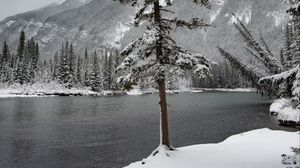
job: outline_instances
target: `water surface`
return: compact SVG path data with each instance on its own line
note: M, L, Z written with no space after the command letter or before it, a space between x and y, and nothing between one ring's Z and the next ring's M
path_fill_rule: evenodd
M148 156L157 146L159 142L159 123L158 100L157 95L141 96L103 97L59 97L37 98L14 98L0 99L0 168L118 168ZM168 96L170 108L169 114L171 142L175 147L203 143L214 143L222 141L231 135L258 128L289 129L280 127L274 117L269 116L268 112L270 101L254 93L210 93L181 94Z

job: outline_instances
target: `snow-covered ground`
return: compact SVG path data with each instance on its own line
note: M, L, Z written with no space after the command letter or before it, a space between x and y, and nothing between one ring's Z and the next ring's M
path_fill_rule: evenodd
M224 88L200 88L204 91L213 91L228 92L256 92L256 89L254 88L236 88L232 89Z
M94 96L99 94L99 93L88 90L88 88L77 88L67 89L63 86L58 84L55 82L51 82L46 84L44 83L37 83L30 85L13 85L5 87L2 86L0 90L0 97L32 97L49 96L53 96L58 95L63 96L72 95L76 96L77 95L85 96L92 95Z
M297 106L297 108L293 108L294 103L290 100L288 99L282 98L274 101L270 107L270 113L273 115L278 115L277 119L281 122L283 123L288 122L293 122L297 124L300 124L300 110Z
M299 163L300 158L299 153L296 155L291 151L291 147L299 148L299 144L300 132L272 131L274 130L264 129L260 129L232 136L227 139L223 142L216 144L206 144L190 146L179 148L174 151L167 151L162 147L158 149L159 153L154 156L150 155L147 159L134 163L133 163L125 168L295 168L299 168L300 162Z
M67 89L63 86L55 82L51 82L49 83L37 83L30 85L15 85L7 86L1 85L0 88L0 98L15 97L35 97L56 96L101 96L118 95L122 95L126 94L125 92L121 91L107 91L95 92L90 90L90 88L76 87L75 87L71 89Z
M12 85L0 84L0 98L11 97L30 97L53 96L96 96L119 95L127 95L134 96L141 95L154 94L158 93L158 90L153 88L145 89L144 90L136 88L130 91L124 92L126 91L108 91L94 92L90 90L90 88L79 87L75 87L71 89L67 89L63 86L54 81L49 83L37 83L30 85L20 85L16 84ZM207 91L212 91L233 92L252 92L256 89L248 88L227 89L221 88L212 88L214 89L208 88L184 88L186 89L172 90L166 90L167 94L190 93L201 93Z
M171 90L166 90L167 94L171 94L186 93L201 93L209 91L227 92L253 92L257 91L253 88L237 88L233 89L219 88L189 88L191 89L186 88L185 89ZM140 95L153 94L158 93L158 90L152 88L150 89L143 90L139 89L134 89L130 91L126 92L128 96L129 95Z

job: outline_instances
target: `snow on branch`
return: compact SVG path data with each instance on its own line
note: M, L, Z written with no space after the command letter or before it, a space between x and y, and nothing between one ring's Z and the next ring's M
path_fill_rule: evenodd
M201 19L200 21L199 18L193 18L189 21L182 20L182 19L175 18L171 20L164 19L164 21L168 22L175 25L177 27L187 27L189 29L193 29L205 27L212 26L211 24L207 23Z
M269 76L264 77L259 80L259 82L260 84L272 82L270 83L281 83L283 81L289 79L287 78L291 78L297 74L299 70L299 65L296 66L296 67L287 71L277 74Z
M137 26L143 21L149 19L147 20L151 20L153 17L154 16L153 9L148 9L150 6L150 8L154 5L151 5L152 1L145 1L142 8L139 9L136 13L136 15L134 21L135 26Z
M120 55L124 56L128 56L135 50L139 50L142 52L141 48L147 46L151 46L155 45L156 41L159 40L159 28L154 26L150 27L149 27L141 37L133 41L125 48L120 52ZM130 58L126 61L130 64L132 62ZM137 49L138 48L140 49Z
M138 0L117 0L120 2L123 4L131 4L129 5L134 6L138 4ZM116 1L116 0L112 0L115 1Z
M208 8L209 9L211 9L211 5L209 1L210 0L193 0L194 3L202 5Z
M295 103L294 108L296 108L300 103L300 67L298 64L297 66L287 71L274 75L264 77L259 80L259 84L266 85L274 85L272 84L280 85L284 84L287 85L291 85L292 87L291 89L293 98L291 99L296 102Z
M172 46L171 53L170 53L172 56L169 63L175 67L172 70L172 72L177 74L182 75L182 71L183 72L187 70L193 70L193 73L198 75L201 79L210 73L210 65L214 63L206 59L205 57L198 53L194 53L185 49L181 47L176 46Z
M233 16L235 16L237 20L237 23L234 23L235 26L243 37L248 46L248 47L252 49L250 53L254 56L267 68L273 73L275 73L280 72L283 68L279 60L276 59L270 51L264 40L262 36L261 37L261 38L263 45L262 45L254 38L250 32L246 27L241 21L234 13Z
M255 84L260 78L269 74L269 73L261 69L256 67L249 64L244 63L242 60L235 56L234 56L228 52L223 49L219 47L218 48L218 49L221 55L230 62L232 66L240 70L241 70L242 74L246 76L248 78Z

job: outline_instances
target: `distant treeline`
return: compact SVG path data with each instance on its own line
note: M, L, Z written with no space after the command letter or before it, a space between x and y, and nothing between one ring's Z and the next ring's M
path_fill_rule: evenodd
M78 87L89 87L92 91L109 90L119 90L121 89L117 82L118 73L117 70L118 65L122 62L123 58L119 56L119 50L112 48L103 48L97 51L89 52L86 48L82 55L75 53L76 50L73 45L68 42L63 43L60 51L57 51L53 57L44 60L40 59L39 44L32 39L26 41L25 34L22 30L20 37L18 47L16 54L11 53L6 42L4 42L0 56L0 82L10 85L17 83L22 85L25 84L32 84L38 82L42 82L47 83L51 81L58 81L56 82L63 85L67 88ZM199 79L188 72L183 79L176 76L169 76L167 84L168 89L178 89L180 86L185 85L185 87L226 88L247 87L251 86L247 81L242 78L240 72L236 71L228 64L224 61L215 66L212 67L212 76L205 79ZM153 87L152 84L147 82L147 78L139 84L141 88Z

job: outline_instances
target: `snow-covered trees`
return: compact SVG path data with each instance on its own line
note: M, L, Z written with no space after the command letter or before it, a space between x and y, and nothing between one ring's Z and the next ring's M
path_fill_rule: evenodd
M261 64L260 66L244 63L242 60L219 47L220 53L235 66L239 69L243 71L246 76L250 78L255 83L258 81L257 87L275 95L279 97L285 102L288 98L288 103L281 103L284 104L278 111L285 113L288 111L294 113L293 116L297 116L300 112L299 108L300 72L299 66L300 60L300 9L299 0L290 1L288 2L296 6L287 11L291 14L292 18L286 25L285 36L285 41L279 57L275 57L272 52L271 52L262 35L260 35L260 41L256 40L252 34L240 20L236 17L237 22L233 23L242 36L247 44L246 50ZM279 115L279 120L287 117L280 117L287 114ZM295 122L300 123L299 118L296 117ZM257 73L262 72L264 73Z
M260 84L273 85L278 85L282 84L291 85L290 89L291 91L291 95L293 96L292 100L295 101L294 108L298 107L298 106L300 103L300 68L299 63L297 66L287 71L285 71L281 73L265 77L261 78L259 81Z
M121 83L124 88L129 89L141 79L148 77L151 77L156 83L159 90L161 114L161 144L165 146L168 149L172 149L169 140L168 118L166 94L166 74L169 73L183 75L186 70L191 70L200 77L203 77L210 72L210 63L204 56L199 53L192 52L177 45L170 34L170 32L176 30L176 27L182 27L192 29L205 27L210 25L198 18L193 18L188 21L172 17L173 11L168 8L177 2L169 0L146 0L141 4L136 0L119 0L120 2L130 4L133 6L141 5L136 14L134 21L135 25L139 25L142 21L149 21L145 33L139 38L131 42L120 54L126 58L118 68L119 71L126 71L126 74L119 77L118 82ZM208 0L193 0L192 2L211 8Z
M15 68L13 73L14 77L13 81L17 83L22 84L30 83L34 82L35 75L37 70L37 66L39 59L39 54L40 56L39 49L39 45L32 39L28 40L26 44L25 40L26 42L25 32L21 30L19 42L16 58L15 61L13 57L10 58L12 59L11 64L11 68Z
M10 70L12 67L11 68L11 63L12 59L11 54L9 50L9 48L6 42L4 42L2 49L2 53L0 55L0 82L5 83L5 82L9 82L10 81L12 77L12 72L11 74Z
M97 55L96 51L95 51L92 56L92 71L90 79L90 84L92 91L99 91L101 88L101 79L99 59Z

